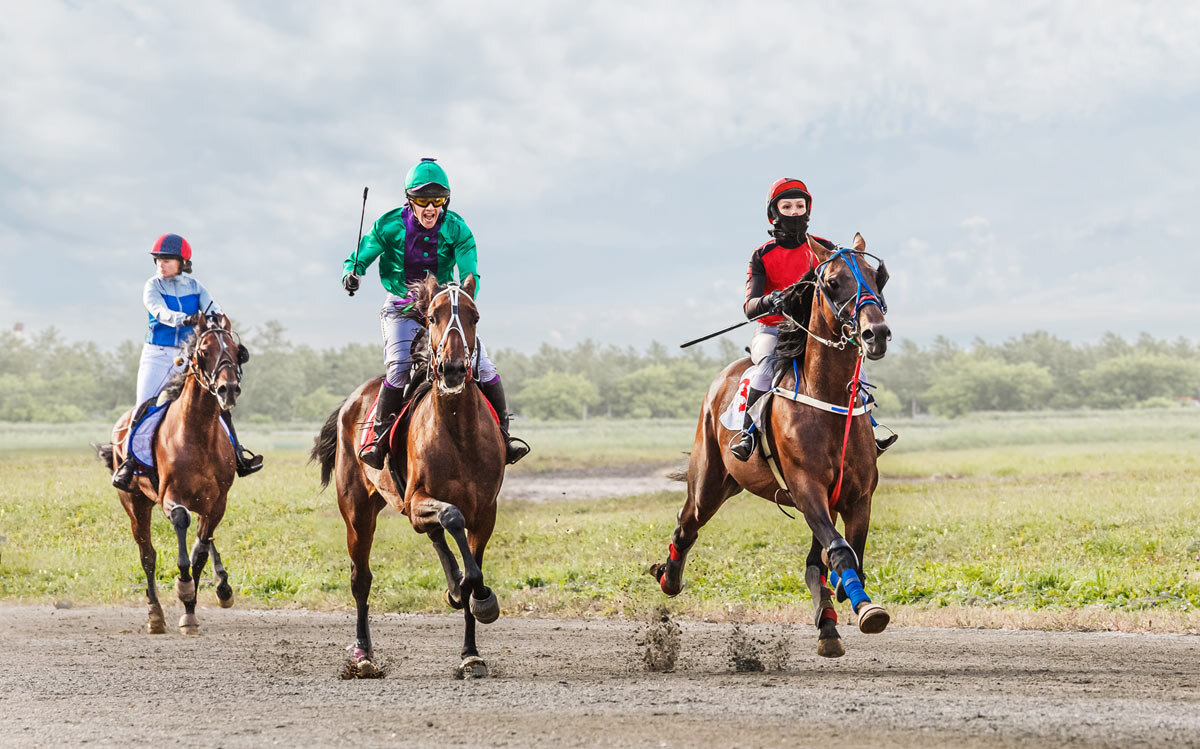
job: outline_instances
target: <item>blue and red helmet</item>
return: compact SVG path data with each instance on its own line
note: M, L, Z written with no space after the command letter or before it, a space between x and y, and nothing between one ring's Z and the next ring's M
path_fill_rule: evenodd
M165 234L157 239L150 253L155 261L160 258L175 258L180 260L182 272L190 272L192 252L190 245L183 237L176 234Z

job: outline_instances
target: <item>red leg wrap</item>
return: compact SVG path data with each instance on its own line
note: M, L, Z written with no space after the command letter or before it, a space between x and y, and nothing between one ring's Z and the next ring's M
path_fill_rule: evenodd
M669 560L673 562L677 562L681 560L681 556L676 548L673 543L669 543Z
M821 618L822 622L827 619L832 621L832 623L837 624L837 615L835 610L831 608L827 608L822 611Z

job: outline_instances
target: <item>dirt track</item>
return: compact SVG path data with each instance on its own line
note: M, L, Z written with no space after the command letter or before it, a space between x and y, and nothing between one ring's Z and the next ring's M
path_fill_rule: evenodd
M504 618L480 631L480 644L495 673L488 680L456 681L452 676L462 635L460 618L393 615L374 616L375 645L388 677L377 681L342 681L339 677L354 626L350 614L200 609L201 636L146 636L142 608L0 607L0 746L82 743L229 746L357 743L362 745L751 746L957 746L1027 745L1200 746L1200 638L1190 636L1093 634L894 628L879 636L864 637L843 624L849 654L835 661L813 655L814 631L803 626L756 625L742 627L769 667L786 658L786 670L735 674L729 666L729 647L742 641L731 624L683 623L680 656L674 673L647 673L642 666L641 624ZM179 613L175 605L168 610L169 625Z

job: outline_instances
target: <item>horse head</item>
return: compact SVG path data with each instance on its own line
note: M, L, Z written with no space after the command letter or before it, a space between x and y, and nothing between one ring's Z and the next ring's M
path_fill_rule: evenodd
M816 251L819 261L813 273L819 311L830 331L840 331L843 337L857 343L865 356L872 360L882 359L892 336L885 317L887 307L881 292L889 277L884 261L866 252L866 244L861 234L856 233L851 248L839 248L831 252L827 250L818 242L809 243ZM867 258L877 260L877 266L872 267Z
M239 343L234 336L230 320L222 314L205 315L197 325L190 354L189 369L201 385L216 397L221 410L233 409L240 394L241 365L249 360L249 353L245 346Z
M475 275L470 275L462 286L453 283L441 287L431 276L425 280L417 301L418 310L425 316L430 350L429 361L433 376L442 392L454 394L461 391L472 377L478 346L476 328L480 314L473 300L476 284Z

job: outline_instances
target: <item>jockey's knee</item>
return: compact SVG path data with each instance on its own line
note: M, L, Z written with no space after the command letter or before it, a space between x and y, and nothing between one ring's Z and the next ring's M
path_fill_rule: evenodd
M402 389L407 385L409 378L409 373L412 362L407 362L397 361L393 362L389 361L387 364L386 375L386 381L389 386L396 389Z

